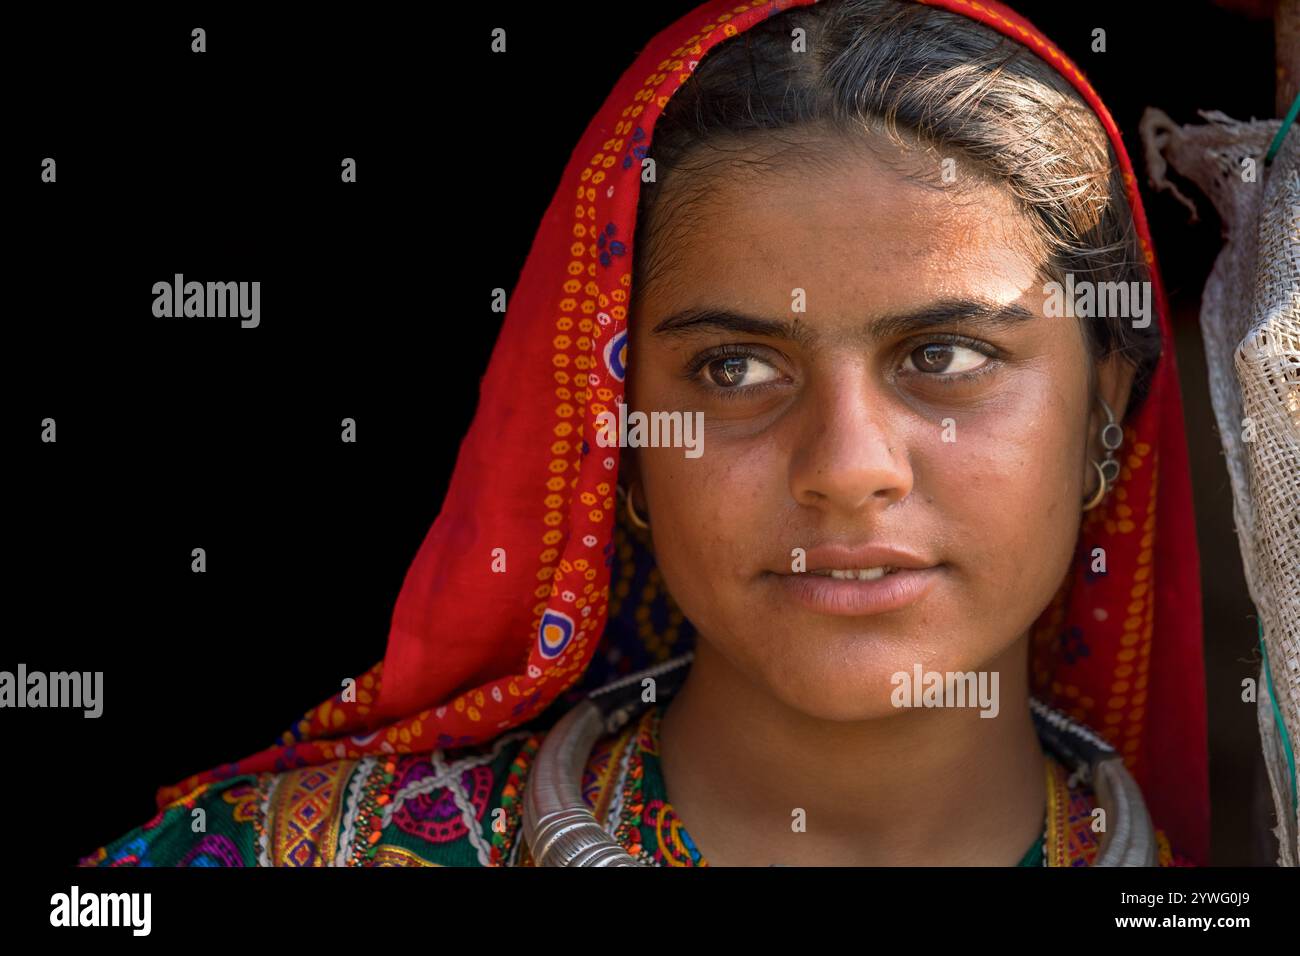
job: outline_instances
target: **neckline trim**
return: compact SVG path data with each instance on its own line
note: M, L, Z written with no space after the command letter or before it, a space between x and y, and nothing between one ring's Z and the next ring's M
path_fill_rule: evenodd
M614 734L607 734L596 743L583 775L583 798L607 833L641 864L657 866L711 866L678 816L668 796L659 758L659 728L666 702L656 702ZM1089 829L1082 835L1078 823L1094 800L1091 787L1082 781L1073 786L1067 770L1046 746L1043 751L1046 780L1046 801L1043 830L1015 866L1087 866L1099 844Z

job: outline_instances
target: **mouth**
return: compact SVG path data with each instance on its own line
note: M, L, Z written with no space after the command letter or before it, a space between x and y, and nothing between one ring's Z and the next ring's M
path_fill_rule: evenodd
M822 569L812 570L807 573L830 578L836 580L853 580L872 581L902 570L894 565L877 567L857 569Z
M919 568L881 567L853 570L827 569L812 572L770 575L770 579L780 591L782 598L817 614L835 616L868 616L903 610L921 601L938 582L943 572L939 566Z

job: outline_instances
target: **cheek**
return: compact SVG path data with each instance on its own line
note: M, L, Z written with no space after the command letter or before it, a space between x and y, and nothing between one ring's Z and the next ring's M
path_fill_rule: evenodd
M705 633L714 620L726 616L740 584L753 574L755 556L769 554L776 539L771 526L787 491L781 479L786 467L770 443L737 443L729 445L705 430L704 455L687 461L679 449L640 448L641 476L650 517L656 562L672 595L689 619Z
M964 574L1001 597L978 602L983 608L1005 608L1006 597L1021 594L1027 603L1047 603L1068 566L1077 534L1082 496L1083 417L1081 402L1054 385L1047 375L1025 379L1013 396L991 407L958 418L956 442L928 448L924 461L918 463L918 486L934 503Z

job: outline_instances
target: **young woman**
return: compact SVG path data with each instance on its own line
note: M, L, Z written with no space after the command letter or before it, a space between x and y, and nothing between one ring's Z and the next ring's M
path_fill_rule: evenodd
M516 286L447 499L402 588L384 661L309 714L276 747L161 790L157 817L82 860L87 865L1148 865L1206 861L1208 814L1198 575L1180 404L1166 309L1134 176L1113 121L1078 70L1028 23L999 4L961 0L708 3L655 37L617 86L574 153Z

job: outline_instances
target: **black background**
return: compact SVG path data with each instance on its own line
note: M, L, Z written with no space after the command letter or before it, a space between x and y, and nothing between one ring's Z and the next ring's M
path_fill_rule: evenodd
M512 290L540 219L581 131L647 39L696 4L563 2L297 12L282 19L220 7L85 14L52 7L10 22L4 192L9 240L4 355L8 597L15 611L0 648L0 669L104 671L103 717L50 709L0 711L10 863L60 869L152 816L155 788L265 747L302 714L383 656L391 608L409 563L437 512L501 321L489 308L491 288ZM1080 64L1116 117L1140 171L1137 121L1145 105L1159 105L1180 122L1195 122L1197 108L1217 108L1239 118L1274 116L1271 26L1202 3L1024 2L1015 5ZM1231 529L1230 495L1207 405L1197 330L1184 324L1180 340L1206 580L1207 660L1226 662L1223 683L1210 682L1216 743L1216 863L1269 863L1252 843L1258 744L1252 709L1230 704L1253 665L1254 630ZM1147 194L1157 249L1177 312L1192 311L1219 243L1219 223L1206 202L1194 227L1176 202ZM244 330L237 320L154 319L151 286L179 272L196 281L262 281L261 327ZM489 31L507 28L508 55L489 53ZM339 442L341 418L357 419L358 443ZM358 183L340 183L342 157L357 159ZM58 183L39 182L43 157L58 160ZM191 548L207 549L207 574L190 572ZM40 421L57 419L58 444L40 442ZM1106 28L1108 52L1090 53L1091 29ZM190 52L192 27L207 29L207 53Z

